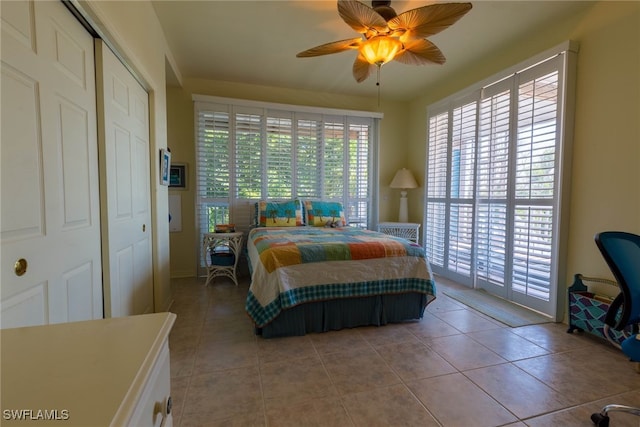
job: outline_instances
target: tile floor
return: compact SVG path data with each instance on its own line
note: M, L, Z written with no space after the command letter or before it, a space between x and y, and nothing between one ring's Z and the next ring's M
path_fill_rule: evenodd
M592 426L589 415L608 403L640 405L640 375L624 355L604 341L585 335L566 333L566 325L554 323L513 328L501 324L449 298L441 292L420 321L377 327L367 327L296 337L266 340L253 334L252 324L243 309L249 281L245 276L238 288L225 278L206 288L202 279L173 279L174 303L170 309L179 316L170 336L172 389L174 405L174 426L411 426ZM640 418L626 414L612 413L611 427L640 426ZM439 290L454 285L437 281Z

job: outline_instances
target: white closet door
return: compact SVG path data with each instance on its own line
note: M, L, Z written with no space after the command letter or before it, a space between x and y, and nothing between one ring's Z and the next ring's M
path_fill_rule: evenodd
M149 152L149 109L148 94L106 45L100 40L96 40L97 82L99 112L101 169L106 172L101 176L101 182L106 190L103 194L103 231L104 245L103 250L105 317L115 317L153 312L153 275L151 245L151 230Z
M100 221L93 38L60 2L46 2L10 1L1 4L1 105L2 115L1 138L1 256L1 326L4 328L102 318L102 305Z

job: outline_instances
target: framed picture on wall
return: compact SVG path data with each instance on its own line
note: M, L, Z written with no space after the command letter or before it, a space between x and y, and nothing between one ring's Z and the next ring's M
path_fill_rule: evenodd
M186 164L181 164L177 163L171 165L169 175L169 187L175 189L186 189L186 181L187 171Z
M165 149L160 149L160 185L169 185L169 181L171 162L171 152Z

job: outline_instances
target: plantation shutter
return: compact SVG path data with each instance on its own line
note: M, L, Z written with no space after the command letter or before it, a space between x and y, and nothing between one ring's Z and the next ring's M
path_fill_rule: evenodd
M555 214L556 190L556 165L559 140L557 133L559 117L559 73L556 59L535 69L528 70L519 75L518 95L515 200L513 236L513 264L512 283L513 291L544 300L549 300L552 269L552 251L555 234L553 219Z
M474 199L475 191L475 166L477 103L471 102L453 110L451 152L451 184L449 194L451 202L449 221L449 232L448 269L465 277L470 277L471 271L473 240Z
M323 178L321 196L325 200L343 201L345 172L345 136L346 132L344 120L339 118L325 118L323 132L323 141L324 145L322 169L323 173Z
M216 223L234 223L237 231L247 232L255 220L255 202L261 200L316 199L338 201L343 204L348 226L370 227L377 216L377 206L372 201L372 194L377 193L378 182L372 179L372 168L377 166L378 130L376 120L383 116L378 113L332 110L194 95L194 108L196 117L197 153L197 208L201 241L204 233L214 231Z
M260 111L252 112L241 110L234 115L235 121L235 180L236 192L235 197L239 199L260 199L262 194L263 175L264 167L262 162L263 156L262 132L263 130L263 116Z
M230 148L231 140L230 115L226 106L216 106L209 111L198 114L197 128L199 144L197 144L197 172L198 190L197 203L198 221L203 232L212 232L216 223L228 222L229 209L230 173Z
M437 269L437 267L443 268L445 264L445 248L446 214L448 167L448 146L449 124L449 113L445 112L432 116L429 120L426 196L425 223L425 235L424 239L426 252L432 266Z
M296 171L297 195L299 198L320 199L320 188L322 181L321 174L322 154L322 121L312 118L300 118L297 114L296 127L296 162L297 166Z
M567 87L567 80L575 81L575 51L568 42L564 49L542 54L518 68L497 76L429 107L427 135L427 182L425 186L425 246L434 272L459 282L481 288L502 297L558 318L558 310L562 311L561 300L558 296L558 281L563 267L559 228L568 199L562 197L570 186L561 172L568 170L570 162L569 144L571 140L573 93Z
M480 104L478 138L477 183L477 278L498 286L504 285L506 263L507 245L507 218L510 130L511 99L510 80L506 80L489 88L485 88Z
M357 225L364 228L367 228L367 213L370 209L370 205L371 197L369 193L370 185L370 172L367 166L370 160L370 124L366 123L358 123L353 121L349 123L348 142L348 167L346 185L348 185L347 200L345 206L348 222L353 225Z
M477 102L469 97L453 100L448 111L432 115L429 124L429 142L427 168L427 186L425 239L426 251L432 262L432 266L436 272L447 271L460 276L455 279L469 284L472 270L474 229L476 142Z
M293 122L290 114L278 114L274 112L270 112L267 118L266 131L266 161L267 189L266 193L268 199L288 199L292 197L293 181Z

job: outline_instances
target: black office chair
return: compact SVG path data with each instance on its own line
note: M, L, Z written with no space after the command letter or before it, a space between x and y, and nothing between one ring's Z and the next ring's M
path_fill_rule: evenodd
M609 231L600 233L595 236L596 243L620 287L620 293L613 301L605 317L604 334L611 343L622 350L629 357L631 361L640 363L640 336L637 331L640 323L640 236L624 232ZM590 416L593 423L600 427L609 427L609 413L616 411L631 413L640 416L640 407L633 407L622 405L611 404L605 406L600 413L595 413ZM620 331L631 328L631 333L620 346L609 333L611 328Z

